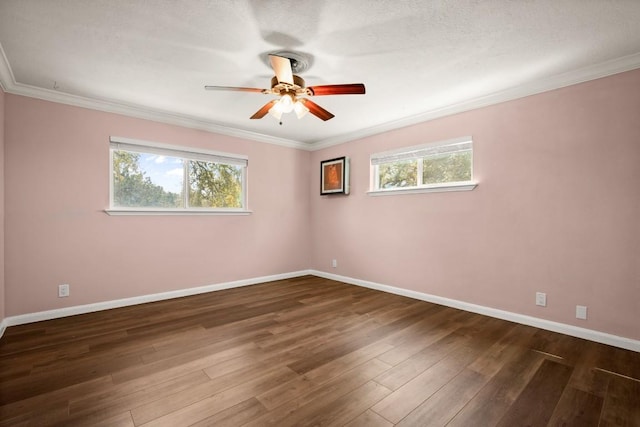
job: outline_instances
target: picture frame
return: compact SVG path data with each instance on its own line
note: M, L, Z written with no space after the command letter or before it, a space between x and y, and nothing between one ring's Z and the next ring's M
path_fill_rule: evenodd
M333 195L338 194L349 195L349 158L345 156L337 158L321 161L320 191L320 195Z

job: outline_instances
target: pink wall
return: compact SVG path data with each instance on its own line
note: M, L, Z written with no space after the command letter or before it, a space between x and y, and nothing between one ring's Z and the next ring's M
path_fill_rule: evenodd
M0 323L5 317L5 290L4 267L4 241L5 237L4 212L4 189L5 185L4 174L4 128L5 94L1 87L0 89Z
M11 95L0 95L0 110L4 104L4 152L5 213L4 315L8 316L313 268L319 270L601 331L640 340L640 190L640 69L606 78L381 134L312 153ZM114 217L102 212L108 203L108 152L110 135L192 146L249 155L249 216ZM365 194L369 185L369 156L374 152L467 135L474 136L475 173L479 186L471 192L372 197ZM345 197L319 197L319 161L343 155L352 157L352 194ZM575 304L589 306L589 321L575 320ZM71 297L57 299L57 284L71 283ZM548 307L534 306L535 291L547 292ZM333 258L338 259L338 269L329 267Z
M309 268L309 176L307 167L311 153L298 150L48 102L7 94L5 98L6 214L6 317L52 309L290 272ZM204 148L249 156L249 207L254 213L248 216L109 216L103 212L109 201L109 135ZM57 286L62 283L71 284L71 297L57 298Z
M640 340L640 71L638 70L416 125L314 152L311 157L312 268L332 273L574 325ZM368 197L370 154L390 149L465 136L473 135L475 176L480 185L472 192ZM345 197L319 197L319 161L343 155L351 157L352 194ZM575 320L575 305L588 305L589 320ZM536 291L547 292L548 305L545 309L534 305ZM339 265L335 270L329 265L335 257Z

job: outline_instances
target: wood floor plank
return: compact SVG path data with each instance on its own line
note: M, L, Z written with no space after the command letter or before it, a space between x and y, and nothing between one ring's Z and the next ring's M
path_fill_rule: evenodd
M358 388L389 368L389 365L372 358L370 361L366 362L339 376L309 390L296 398L285 403L246 424L246 427L276 426L299 425L300 421L316 412L323 411L328 404Z
M111 359L102 363L88 363L78 366L78 369L66 367L65 368L51 371L35 373L27 377L21 377L17 379L3 382L3 389L10 389L11 393L0 392L0 405L4 405L29 398L59 389L107 376L114 370L120 367L132 365L138 366L142 365L140 357L134 357L131 359Z
M70 427L101 426L105 427L118 426L135 426L134 422L129 411L123 412L108 409L105 411L93 412L80 417L69 417L65 419L60 419L55 422L43 424L58 427Z
M33 365L29 363L22 363L16 362L14 366L10 369L7 369L0 372L0 383L6 382L30 375L33 369Z
M57 389L52 391L0 406L0 425L9 425L33 418L46 416L46 414L55 413L55 420L61 409L66 415L68 412L68 403L72 398L92 393L101 390L107 389L112 385L112 381L109 376L105 376L88 381L75 384ZM2 384L0 388L0 394L11 393L9 388Z
M498 371L500 367L518 351L522 351L519 344L524 342L535 332L534 328L518 325L507 325L506 334L492 345L469 365L458 375L398 423L399 426L439 426L446 425L475 395Z
M215 414L191 425L190 427L206 427L210 426L221 427L235 427L240 426L252 419L262 415L268 411L256 398L251 398Z
M473 370L489 378L493 377L505 364L518 354L522 353L523 348L527 348L527 343L535 333L537 329L524 325L513 325L502 338L496 342L482 355L469 365L469 369Z
M365 321L361 323L361 330L364 336L360 336L354 337L349 334L341 334L335 338L324 343L317 352L310 353L307 357L291 365L290 368L302 375L303 374L332 361L360 348L364 347L382 338L374 333L381 327L373 322Z
M544 359L542 355L528 349L521 349L506 361L499 371L490 380L456 415L447 426L464 427L472 425L496 425L513 403L538 369Z
M202 421L255 396L255 394L272 387L281 382L287 381L298 374L285 367L279 367L275 369L267 371L262 375L256 376L251 380L182 408L178 410L154 419L146 423L133 414L136 425L155 426L165 426L169 427L189 425Z
M599 425L603 427L614 426L640 426L640 381L635 379L625 378L611 374L604 401Z
M259 362L248 366L235 369L223 375L216 375L209 381L193 387L186 393L176 392L149 403L138 406L132 409L132 414L137 424L141 424L162 416L166 415L185 407L196 404L200 401L211 399L220 394L235 387L244 385L276 369L280 372L286 369L283 364L273 365ZM280 382L286 382L296 376L293 376Z
M327 404L324 409L320 408L308 416L301 419L295 425L312 425L335 426L343 426L347 423L355 419L356 417L388 395L392 391L373 381L369 381L351 392L344 395Z
M417 308L409 308L395 321L387 325L379 326L370 328L369 332L365 334L360 334L355 338L348 339L348 337L337 339L327 343L326 347L320 352L315 353L313 356L302 360L290 366L295 371L302 374L359 348L363 347L383 338L408 326L420 318L428 308L426 306L422 308L418 306Z
M563 392L572 372L572 368L563 364L548 360L544 360L542 364L538 370L514 403L500 421L499 426L508 427L515 425L519 423L523 425L546 425L551 417L559 399Z
M68 416L68 407L67 402L57 402L54 404L46 404L38 408L40 409L24 412L20 412L19 414L7 417L0 417L0 426L52 426L66 420Z
M337 297L337 294L334 298L314 304L304 304L300 307L293 310L284 310L276 316L276 320L280 322L294 322L298 320L305 320L316 315L321 315L329 311L339 311L344 308L349 307L352 303L351 299Z
M378 354L388 350L390 346L384 343L377 342L375 343L334 360L288 382L280 385L268 391L257 396L260 402L266 407L271 410L300 395L305 393L350 370L372 359Z
M194 371L194 372L156 384L151 383L144 387L137 385L119 384L106 390L95 393L91 393L85 396L69 400L69 419L75 419L79 420L86 419L90 416L95 420L94 413L101 412L119 413L131 409L131 401L139 405L155 401L166 396L189 390L210 380L208 376L202 371Z
M374 358L381 354L384 354L392 346L381 340L357 349L352 352L333 360L306 373L305 377L317 383L322 383L329 379L341 374Z
M321 322L305 328L298 328L281 333L276 336L272 335L266 336L255 340L256 344L263 350L267 352L276 351L280 349L303 344L311 341L318 340L318 336L326 337L330 337L339 335L331 322Z
M254 342L258 339L273 336L263 329L274 324L271 320L262 320L260 315L260 322L240 322L230 324L217 328L204 330L207 331L196 337L191 337L191 339L179 340L174 339L173 342L162 344L154 344L155 352L142 355L142 360L146 364L167 359L176 356L181 356L188 352L193 352L194 356L203 352L208 353L215 352L217 348L223 348L237 343ZM181 332L179 336L188 335Z
M298 358L295 351L285 351L281 354L277 353L258 358L254 352L249 352L245 347L244 351L234 351L235 358L218 358L218 360L207 358L198 361L194 368L201 369L212 380L189 389L189 393L176 393L159 399L153 402L136 407L132 411L136 423L142 423L185 407L239 385L246 383L272 369L285 366Z
M262 365L257 355L249 354L251 355L243 355L222 361L213 365L207 367L203 369L203 373L205 373L209 379L218 379L225 376L230 375L241 370L248 370L255 368L259 369ZM237 382L237 379L232 380Z
M462 371L477 355L477 350L467 346L462 346L446 358L441 360L396 390L380 402L375 405L371 409L393 423L397 423L414 410Z
M597 367L607 371L616 373L624 377L628 377L640 381L640 363L638 363L637 358L638 353L635 353L624 349L607 346L603 346L601 356L597 363Z
M313 276L295 278L51 320L8 328L0 341L0 426L72 426L117 425L280 426L292 425L417 426L523 425L640 425L640 354L514 323Z
M414 426L419 427L434 426L434 427L446 425L475 395L486 383L488 379L474 371L469 369L465 369L402 419L395 425L399 427L405 427Z
M93 427L134 427L135 425L132 418L131 419L131 415L128 411L123 413L96 423L92 424Z
M596 368L603 367L602 360L607 360L609 351L609 347L598 343L589 342L582 346L581 358L577 360L574 366L574 370L569 382L568 386L599 397L604 398L608 384L608 377Z
M232 359L240 355L246 354L257 348L255 344L249 341L244 343L233 341L234 342L217 343L213 345L200 348L171 357L142 365L131 367L117 371L112 374L113 382L117 384L138 378L149 377L156 375L161 377L170 376L179 376L183 374L208 367L225 360Z
M448 355L465 345L468 339L454 332L445 331L449 333L431 345L385 372L375 379L379 383L392 390L396 390L428 369L443 359ZM378 360L385 361L380 356Z
M462 324L458 321L465 319L471 319L467 313L459 311L439 310L419 322L415 326L416 331L404 331L404 333L399 335L399 340L392 341L394 348L379 357L380 360L391 365L396 365L404 361L457 329Z
M345 427L393 427L394 424L387 420L382 417L373 411L369 409L345 425Z
M600 418L603 405L603 398L572 387L566 387L548 423L549 426L568 426L595 427L599 425Z

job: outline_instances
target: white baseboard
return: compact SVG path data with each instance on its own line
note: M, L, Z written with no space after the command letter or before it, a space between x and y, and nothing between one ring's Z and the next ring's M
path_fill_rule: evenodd
M292 278L308 275L312 275L416 299L522 324L622 348L634 351L640 352L640 341L579 327L520 314L423 293L372 282L315 270L302 270L300 271L260 277L204 286L103 302L8 317L0 321L0 339L4 333L7 327L87 313L193 295Z
M640 353L640 341L593 330L534 317L451 299L367 281L311 269L309 274L321 277L403 296L484 315L505 320L559 333L605 344L630 350Z
M198 287L128 298L70 307L8 317L1 322L0 337L2 337L6 327L13 326L81 314L146 303L170 299L251 285L273 281L298 277L312 274L310 270L300 271L253 278Z

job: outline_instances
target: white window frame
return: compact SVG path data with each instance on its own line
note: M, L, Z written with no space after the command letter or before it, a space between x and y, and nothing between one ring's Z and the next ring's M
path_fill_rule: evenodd
M252 212L248 209L248 156L166 144L115 136L111 136L109 154L109 208L104 211L110 215L247 215ZM242 208L194 208L190 207L176 208L118 207L114 207L113 168L113 150L119 150L142 153L164 155L164 156L180 158L186 161L191 160L197 160L242 166L243 170L242 177ZM186 175L183 184L185 188L189 185ZM187 166L183 166L186 174Z
M372 154L370 158L370 190L366 193L372 196L422 193L435 192L466 191L473 190L478 184L473 179L473 141L471 136L457 138L444 141L435 142ZM423 165L422 158L430 154L434 154L440 152L446 152L455 146L470 147L472 155L471 168L471 180L459 182L452 182L432 184L423 184L422 179ZM404 160L417 160L417 186L381 189L379 185L379 165L395 161L401 161Z

